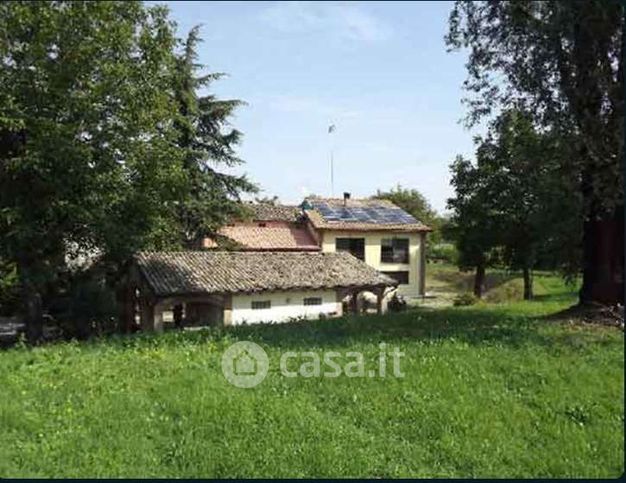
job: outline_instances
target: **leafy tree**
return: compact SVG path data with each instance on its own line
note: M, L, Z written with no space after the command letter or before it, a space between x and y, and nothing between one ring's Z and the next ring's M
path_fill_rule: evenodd
M220 100L211 94L200 94L211 87L213 82L223 77L223 73L212 73L202 74L204 66L197 63L197 46L200 41L198 25L189 32L183 44L182 52L176 57L176 73L174 83L174 91L179 113L174 126L178 132L177 145L184 150L184 171L190 188L188 197L179 205L179 213L181 236L187 246L198 246L204 238L226 222L233 215L242 215L239 200L240 192L255 192L257 188L244 176L238 176L216 171L219 166L232 167L242 163L235 153L235 148L240 142L241 132L229 127L228 121L236 108L243 104L238 100Z
M474 287L473 291L475 296L480 298L484 290L486 268L498 262L498 252L499 238L501 231L498 218L492 211L488 177L468 160L459 155L450 167L452 174L451 184L455 189L455 197L448 200L448 207L453 212L447 229L449 234L455 241L458 252L458 265L461 270L475 269Z
M577 245L581 237L581 226L577 221L581 219L581 208L577 198L573 181L564 176L560 169L563 147L560 139L549 132L538 132L529 113L517 110L510 110L497 117L485 139L480 140L477 154L479 174L485 178L484 188L489 192L486 202L490 207L489 212L498 218L498 226L501 231L496 238L502 246L502 262L510 269L522 269L524 281L524 299L533 298L532 272L539 262L541 255L554 250L561 251L552 241L557 239L561 247Z
M0 6L0 184L0 257L16 264L29 339L34 342L42 336L42 312L49 287L54 284L68 257L75 253L99 254L115 267L119 267L136 249L165 247L177 242L175 207L185 196L187 186L182 154L174 142L178 134L172 125L177 112L171 94L175 39L172 25L163 7L146 7L136 2L3 2Z
M440 219L437 214L428 201L418 190L414 189L405 188L398 184L395 188L385 191L378 190L373 199L384 199L390 201L410 214L420 221L434 230L430 237L431 242L436 243L439 239L439 225Z
M276 205L280 204L280 201L278 196L274 195L273 196L269 196L255 197L254 200L256 203L265 204Z
M616 0L517 2L510 1L496 2L458 1L450 14L450 28L446 40L452 49L469 48L468 76L465 85L469 95L466 101L469 108L468 123L472 125L498 109L516 107L532 112L538 125L549 127L554 134L566 139L571 150L562 167L569 177L579 179L578 189L584 206L583 257L583 284L580 294L580 303L599 302L614 303L623 301L624 254L623 203L624 75L624 16L623 5Z

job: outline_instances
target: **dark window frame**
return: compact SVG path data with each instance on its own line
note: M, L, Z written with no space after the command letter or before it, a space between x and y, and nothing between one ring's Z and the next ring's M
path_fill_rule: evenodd
M335 250L338 252L348 252L360 260L365 261L365 238L343 237L336 237L335 240ZM345 245L341 248L340 245Z
M251 309L254 310L264 310L271 309L271 300L255 300L251 302Z
M385 263L410 264L410 240L407 238L383 238L381 241L381 263ZM403 245L405 246L398 246Z
M305 297L303 300L303 305L306 306L317 306L322 305L323 302L322 297Z

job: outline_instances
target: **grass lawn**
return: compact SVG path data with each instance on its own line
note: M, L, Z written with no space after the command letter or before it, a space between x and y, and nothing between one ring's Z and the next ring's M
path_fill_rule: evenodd
M64 343L35 349L15 348L0 353L0 477L464 477L616 477L624 471L624 333L612 328L570 326L541 318L573 304L575 297L556 279L544 281L546 292L537 301L479 305L465 308L416 309L400 315L378 316L151 336L121 337L87 343ZM368 364L377 359L381 341L406 353L400 364L405 377L368 378L288 378L281 375L277 364L283 351L361 351ZM254 340L268 352L271 367L266 380L254 389L239 389L226 383L219 366L223 350L237 340Z

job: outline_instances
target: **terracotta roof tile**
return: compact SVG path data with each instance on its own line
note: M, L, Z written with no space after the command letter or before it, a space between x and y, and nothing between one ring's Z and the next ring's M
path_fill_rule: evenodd
M186 251L184 252L142 252L137 254L135 258L137 265L155 294L159 296L270 291L296 289L312 289L346 287L372 287L395 286L397 282L347 253L265 252L234 252Z
M244 224L224 227L219 230L219 234L228 238L240 245L245 249L252 250L298 250L317 251L321 249L316 243L312 236L305 227L290 223L283 223L262 227Z
M275 205L268 203L252 203L244 205L252 212L252 219L259 221L277 221L296 222L302 215L302 211L298 206L292 205Z

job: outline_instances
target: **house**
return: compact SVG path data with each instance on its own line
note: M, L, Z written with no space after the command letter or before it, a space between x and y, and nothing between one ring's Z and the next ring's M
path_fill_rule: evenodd
M285 205L275 205L267 203L246 204L247 210L252 213L249 219L235 220L218 230L218 237L226 240L238 250L249 251L320 251L320 248L300 207ZM217 239L206 238L203 243L204 248L215 249L220 248L220 243Z
M301 205L322 252L348 252L368 265L396 280L398 284L398 293L408 297L416 297L425 295L425 257L426 235L431 229L388 200L370 199L352 199L349 193L345 193L343 198L307 197Z
M361 292L375 293L377 300L377 311L382 314L386 309L384 301L386 294L396 286L397 282L347 253L324 253L317 251L206 251L142 252L135 256L127 282L129 290L135 297L134 303L140 315L141 325L144 330L162 330L164 326L164 312L173 311L176 326L184 320L186 325L234 325L264 322L282 322L298 318L312 318L340 316L343 312L343 301L347 298L353 301L350 309L356 312L356 301Z

